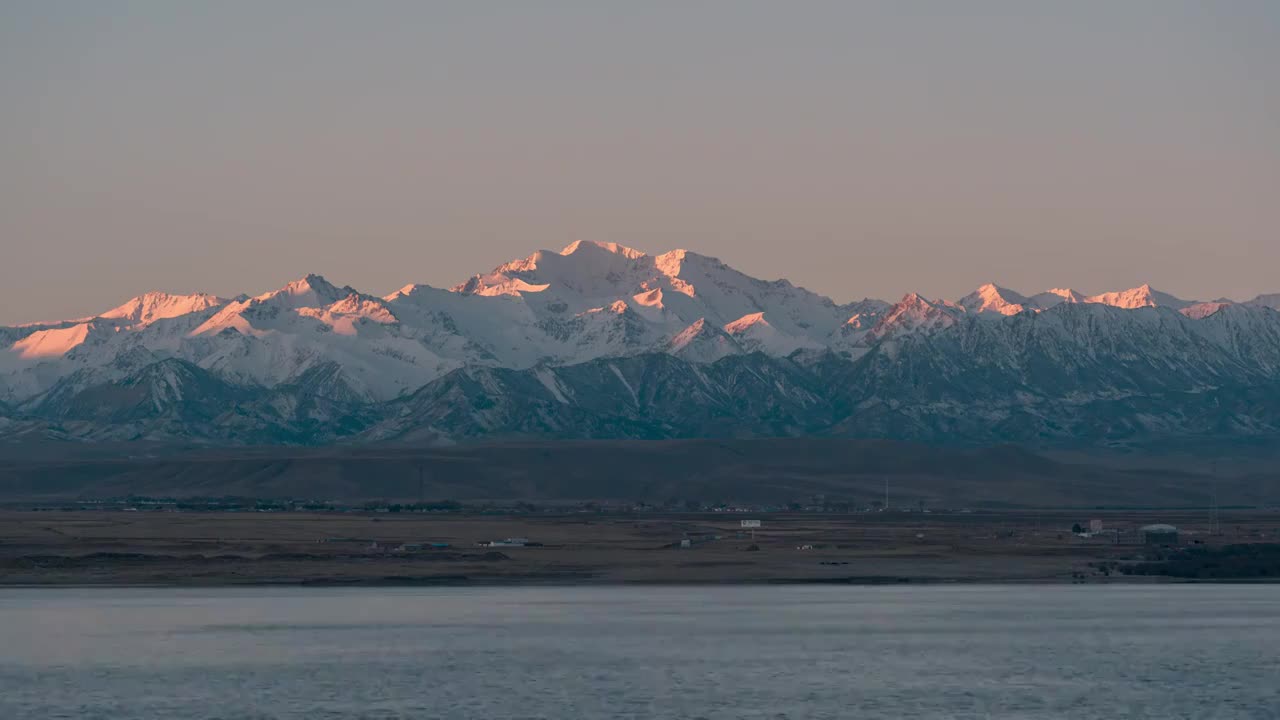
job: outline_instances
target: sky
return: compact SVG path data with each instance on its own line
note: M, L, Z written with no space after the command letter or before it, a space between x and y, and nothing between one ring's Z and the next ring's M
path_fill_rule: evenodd
M1065 285L1090 293L1149 284L1182 297L1204 299L1280 292L1280 2L1085 1L687 2L432 2L7 0L0 4L0 324L91 315L148 290L257 294L312 272L378 295L415 281L447 287L505 261L579 239L617 242L653 253L681 247L713 256L759 278L785 278L843 302L868 296L895 299L909 291L953 299L988 281L1029 293Z

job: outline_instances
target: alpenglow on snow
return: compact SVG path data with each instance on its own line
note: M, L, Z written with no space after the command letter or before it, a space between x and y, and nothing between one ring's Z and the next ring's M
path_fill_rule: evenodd
M339 439L454 441L485 437L668 437L813 434L958 439L1078 438L1109 439L1155 434L1268 433L1276 428L1274 396L1280 365L1280 317L1274 295L1247 302L1182 300L1147 286L1093 295L1057 288L1028 296L990 283L953 302L909 294L894 304L871 298L843 305L787 282L754 279L713 258L682 249L655 255L610 243L576 242L558 252L540 251L444 289L413 283L381 298L309 274L272 292L235 298L150 292L94 317L0 328L0 436L38 435L72 439L181 438L215 442L327 442Z

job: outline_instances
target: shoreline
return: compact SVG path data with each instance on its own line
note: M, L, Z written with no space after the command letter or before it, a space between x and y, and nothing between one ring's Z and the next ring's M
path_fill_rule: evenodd
M1195 579L1166 576L1122 576L1114 578L1079 580L1052 578L899 577L859 576L824 578L800 578L736 579L703 581L684 579L613 580L606 578L585 579L557 578L520 578L425 576L420 578L386 579L313 579L193 582L117 581L92 582L0 583L0 590L85 589L224 589L247 588L376 588L482 587L486 588L565 587L804 587L827 586L874 587L899 586L982 586L1035 585L1056 586L1079 585L1137 586L1175 584L1218 585L1263 585L1280 584L1280 578Z

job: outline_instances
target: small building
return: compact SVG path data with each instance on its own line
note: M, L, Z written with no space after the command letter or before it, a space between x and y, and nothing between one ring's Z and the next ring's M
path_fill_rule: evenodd
M509 537L502 540L497 540L486 543L481 543L482 546L493 547L525 547L531 543L527 538L519 537Z
M1102 532L1104 528L1103 520L1094 518L1090 520L1089 527L1090 534L1097 534Z
M720 539L719 535L709 534L690 534L686 533L679 543L680 548L690 548L699 546Z
M1139 530L1139 536L1143 544L1148 545L1176 545L1178 542L1178 531L1176 527L1166 524L1154 524L1141 527Z

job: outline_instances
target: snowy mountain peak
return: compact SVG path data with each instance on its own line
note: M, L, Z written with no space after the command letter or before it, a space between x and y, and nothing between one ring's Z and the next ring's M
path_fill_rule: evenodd
M318 274L308 274L302 278L291 282L279 289L253 297L229 302L188 334L192 337L216 335L230 329L244 335L259 336L269 331L279 331L288 327L288 318L300 316L318 318L324 315L330 307L354 295L361 297L352 287L338 288Z
M158 320L167 319L200 312L226 304L228 300L209 294L174 295L163 292L148 292L104 313L100 317L105 319L122 320L132 327L144 327Z
M348 336L358 335L360 323L371 322L380 325L389 325L399 321L384 300L352 292L346 297L323 308L302 307L294 310L299 316L316 320L328 327L336 334Z
M1184 315L1193 319L1202 319L1208 317L1233 304L1231 301L1218 301L1195 303L1179 310Z
M680 276L686 265L697 265L702 271L733 270L718 258L698 253L685 249L675 249L656 256L654 264L657 269L665 275L672 277Z
M779 331L765 319L763 311L746 315L724 326L723 330L729 335L747 352L763 352L769 355L781 357L789 355L799 349L822 349L823 345L804 337L788 335Z
M741 347L725 332L703 318L700 318L672 338L666 345L665 351L669 353L693 362L702 363L710 363L730 355L741 353Z
M505 295L517 296L526 293L534 293L543 291L549 288L550 284L531 284L522 279L509 277L501 273L496 272L485 275L476 275L464 283L454 286L450 291L465 295L475 295L489 297Z
M1047 309L1062 303L1083 303L1087 301L1086 296L1070 288L1054 288L1028 298L1029 302L1036 307L1042 309Z
M1104 293L1088 297L1085 302L1102 304L1125 309L1135 309L1145 307L1166 307L1178 310L1185 308L1193 303L1153 289L1149 284L1144 284L1138 287L1122 291Z
M327 313L350 315L368 318L381 323L389 323L397 321L395 316L387 306L384 300L354 292L346 297L331 304L325 309Z
M644 252L614 243L578 240L571 243L558 252L538 251L522 259L516 259L500 265L488 273L478 274L451 288L453 292L470 295L494 296L499 295L517 295L548 290L559 284L574 284L598 275L619 277L637 261L647 257Z
M963 308L941 301L931 301L913 292L905 295L901 301L889 309L879 321L867 334L867 339L874 342L907 333L939 330L953 325Z
M382 298L384 302L392 302L399 299L412 296L421 289L430 287L431 286L414 283L410 283L387 295Z
M963 307L966 311L976 313L992 313L1002 315L1014 315L1035 307L1028 298L1016 292L998 286L989 282L958 301L959 306Z
M268 302L292 309L302 307L322 308L342 299L355 291L351 287L338 288L326 280L323 276L312 273L289 283L277 290L252 298L258 302Z
M935 303L915 292L909 292L903 296L903 298L891 308L890 313L908 312L917 309L929 309L935 307Z
M560 255L565 256L573 255L584 248L590 251L600 251L623 256L629 259L637 259L646 255L643 251L623 246L613 242L606 242L577 240L569 244L560 251Z
M511 273L532 272L537 270L541 261L545 255L544 251L538 251L524 258L515 259L502 264L497 267L487 275L494 276L499 276ZM486 277L483 275L475 275L472 279Z

